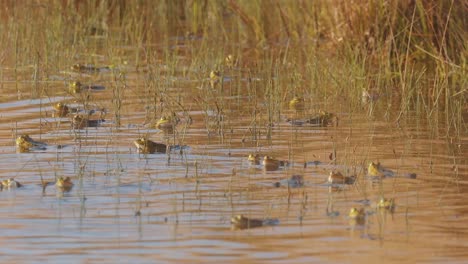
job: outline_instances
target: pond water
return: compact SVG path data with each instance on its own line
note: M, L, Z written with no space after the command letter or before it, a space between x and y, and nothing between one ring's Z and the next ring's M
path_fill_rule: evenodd
M40 81L34 80L34 68L21 69L15 73L13 64L2 68L0 108L0 175L1 179L16 178L24 187L0 191L1 262L87 263L92 262L110 263L123 262L149 263L182 262L276 262L299 263L440 262L461 263L468 258L468 204L465 194L468 188L467 131L462 129L458 137L446 135L444 123L432 124L412 110L399 123L395 122L398 112L384 96L375 102L352 109L350 101L360 100L360 94L353 99L338 97L324 101L306 93L304 110L295 111L287 105L292 96L285 93L274 98L266 92L267 77L249 72L240 65L224 71L220 82L211 88L208 69L189 73L190 58L177 38L178 65L174 67L163 63L139 65L130 56L122 58L127 62L108 70L89 73L72 72L69 67L50 73ZM72 129L70 117L55 117L53 107L55 102L64 102L82 112L94 110L91 118L103 120L96 128ZM146 135L152 140L182 147L167 154L139 154L132 141ZM247 161L248 153L258 153L290 161L288 165L271 172ZM338 116L338 125L321 126L287 122L288 118L303 120L316 114L321 108ZM240 214L252 218L277 220L274 224L245 230L232 230L231 217ZM20 153L15 146L15 137L27 133L35 140L47 143L46 149ZM167 134L153 126L161 116L176 114L180 120L174 133ZM353 185L331 186L327 182L328 174L334 170L358 177ZM393 171L393 176L377 180L367 176L367 166L372 160ZM70 192L62 192L53 185L42 188L41 181L55 182L57 177L70 177L74 184ZM85 84L104 85L105 89L87 90L74 94L68 92L68 83L78 79ZM274 185L296 174L304 176L304 186L297 188ZM351 207L365 208L365 221L358 224L347 216ZM395 210L376 209L376 202L382 197L395 199Z

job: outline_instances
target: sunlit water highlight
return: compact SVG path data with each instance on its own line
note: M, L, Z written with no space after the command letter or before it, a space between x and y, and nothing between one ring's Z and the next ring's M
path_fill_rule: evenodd
M282 118L268 125L266 100L260 91L256 97L249 95L246 80L234 71L224 79L224 91L210 88L209 81L174 75L165 93L174 105L183 104L177 113L182 119L174 135L167 135L152 126L150 107L160 103L147 99L152 96L143 83L146 73L127 69L127 86L121 92L121 109L117 112L114 93L117 89L113 80L118 71L100 73L98 85L104 85L106 90L89 92L89 109L105 109L104 122L99 126L79 130L71 128L70 119L53 117L52 103L60 101L82 108L86 94L69 95L65 83L52 83L49 94L32 99L33 83L20 83L18 92L15 83L5 82L0 115L0 175L2 179L13 177L25 187L0 192L1 261L6 262L98 262L105 263L128 262L144 263L163 262L191 262L195 259L205 262L276 262L299 263L396 262L403 263L426 262L455 262L468 257L467 220L468 203L464 194L467 190L467 134L463 135L459 143L435 135L426 122L415 114L398 127L383 115L377 101L374 114L369 115L365 105L361 112L349 113L342 106L317 102L298 114L288 108L287 102L282 104ZM293 126L286 121L287 116L308 115L323 107L337 115L340 121L338 126L320 127L309 125ZM174 150L169 154L139 154L132 141L146 133L153 140L188 146L181 151ZM231 230L230 217L239 214L261 219L267 218L278 219L279 224L247 230ZM291 165L269 172L247 162L247 154L256 152L271 155L283 160L289 160ZM18 153L13 139L19 134L28 134L35 139L49 143L46 150ZM397 175L380 181L366 177L366 168L369 161L379 161ZM355 184L334 189L325 181L332 170L359 177ZM63 193L50 184L44 191L40 180L53 182L59 176L70 176L75 184L70 192ZM274 183L288 178L294 174L304 175L305 185L299 188L275 187ZM357 224L347 217L350 207L365 207L367 216L363 224ZM396 211L377 210L375 204L381 196L396 198ZM251 112L253 101L258 107L256 115ZM213 104L214 97L223 102L222 106ZM13 73L5 69L3 75L11 77ZM415 179L404 176L415 172ZM117 114L122 125L117 126Z

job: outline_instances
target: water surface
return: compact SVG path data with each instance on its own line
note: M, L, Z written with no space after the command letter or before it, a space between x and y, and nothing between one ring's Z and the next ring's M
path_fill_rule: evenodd
M468 258L467 202L466 197L468 170L466 154L468 135L464 130L459 138L445 134L444 123L437 128L413 110L397 125L397 111L386 111L387 97L358 109L351 109L350 97L323 101L307 96L305 111L297 112L288 108L289 95L279 96L278 111L271 114L271 99L266 92L265 76L246 76L243 68L226 69L222 87L210 88L209 70L197 72L190 67L190 53L181 45L173 53L181 59L174 72L165 65L146 65L152 72L138 69L133 56L123 57L128 63L112 70L90 75L68 73L68 69L50 73L50 80L36 84L31 80L32 70L15 73L11 65L2 70L2 95L0 105L0 178L14 177L25 187L0 192L1 262L98 262L105 263L128 262L148 263L161 262L283 262L292 263L445 262L456 263ZM59 100L84 111L93 110L105 120L100 126L79 130L71 128L70 119L54 117L52 105ZM156 141L187 146L182 153L173 150L170 154L139 154L133 144L134 139L146 135ZM285 120L289 117L300 118L313 115L323 108L339 117L339 126L320 127L309 125L293 126ZM247 162L247 154L257 152L290 161L290 165L277 171L266 171ZM230 218L238 214L263 219L279 219L278 225L245 230L231 230ZM18 153L13 140L23 133L48 144L47 150ZM174 134L167 135L151 125L170 108L181 120ZM359 178L355 184L332 190L325 180L333 169ZM369 161L378 161L395 172L395 176L377 180L367 177L366 168ZM72 94L68 93L68 81L76 78L104 86L103 90ZM43 191L40 180L52 181L61 176L70 176L75 184L71 192L61 193L52 184ZM275 182L289 178L292 174L302 174L306 185L300 188L274 187ZM364 225L354 224L347 215L351 207L365 207L367 215ZM375 204L381 196L395 199L396 207L393 213L375 209ZM416 178L406 177L410 173L417 174Z

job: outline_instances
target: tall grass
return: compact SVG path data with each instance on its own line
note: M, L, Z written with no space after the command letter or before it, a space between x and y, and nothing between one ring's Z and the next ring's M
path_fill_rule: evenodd
M430 119L443 113L444 121L450 129L457 131L466 127L462 118L466 108L466 69L468 20L465 15L468 9L465 1L430 1L426 0L404 1L300 1L240 0L210 1L204 0L136 1L49 0L38 3L27 1L8 1L0 8L2 49L9 52L3 60L14 65L17 81L24 67L35 67L35 82L43 81L52 73L65 69L76 62L99 64L99 57L90 55L104 51L109 64L119 61L119 51L114 47L126 45L134 47L135 65L155 64L161 56L161 50L176 53L174 37L185 38L193 60L187 74L199 78L207 71L218 68L225 55L231 52L242 63L242 69L265 77L263 82L272 112L268 114L271 122L277 121L280 115L278 104L294 94L301 94L308 98L317 98L330 104L339 96L351 98L352 109L359 105L359 95L363 89L375 89L389 100L387 105L398 106L396 121L415 108ZM90 39L89 35L104 36L102 41ZM175 56L168 55L166 63L174 63Z

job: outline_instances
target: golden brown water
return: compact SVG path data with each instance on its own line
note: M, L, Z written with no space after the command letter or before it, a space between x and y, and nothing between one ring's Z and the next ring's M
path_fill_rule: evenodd
M138 66L131 56L123 57L128 63L110 71L93 74L71 74L67 68L51 73L38 84L31 77L35 70L25 67L15 74L12 65L3 66L0 105L0 175L2 179L13 177L25 185L21 189L0 191L1 258L2 262L135 262L142 263L165 262L284 262L288 263L457 262L468 259L467 201L468 177L467 150L468 134L463 129L460 138L445 134L444 123L434 126L413 111L396 125L396 112L386 112L386 98L376 102L369 116L369 106L352 110L350 101L355 99L337 97L323 102L309 94L304 112L296 113L288 107L289 94L280 95L279 117L269 115L265 76L249 76L240 68L226 71L222 87L210 88L209 69L194 73L184 72L192 59L181 44L174 53L181 60L174 71L162 63ZM100 126L77 130L71 128L69 119L53 117L52 104L59 101L81 109L86 104L105 120ZM142 155L136 152L133 141L146 133L152 140L187 146L182 153ZM309 125L293 126L285 119L312 115L322 108L339 116L339 126L320 127ZM246 162L248 154L256 152L271 155L292 164L277 171L265 171ZM231 230L230 218L239 214L261 219L278 219L280 224L247 230ZM165 136L160 130L151 127L166 108L174 109L181 120L174 135ZM14 140L19 134L26 134L49 145L45 151L17 153ZM339 170L348 175L355 174L359 178L355 184L333 191L326 182L330 170ZM379 161L397 175L377 182L366 176L365 169L369 161ZM41 180L53 181L60 176L70 176L75 184L71 192L62 194L52 185L42 191ZM69 81L77 78L89 84L103 85L107 89L71 95L67 91ZM275 182L289 178L292 174L302 174L306 185L300 188L274 187ZM368 215L363 225L356 224L347 217L350 207L364 207ZM375 209L375 204L382 195L396 200L394 213ZM406 177L408 173L416 173L416 179ZM156 82L150 90L147 82Z

